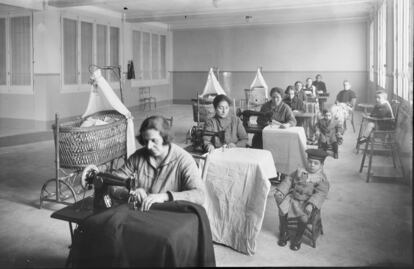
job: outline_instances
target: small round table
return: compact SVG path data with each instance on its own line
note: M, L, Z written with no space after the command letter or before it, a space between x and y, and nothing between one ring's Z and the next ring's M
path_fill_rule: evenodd
M368 109L372 109L374 106L373 104L363 103L359 103L357 106L364 109L364 113L366 114L368 113Z

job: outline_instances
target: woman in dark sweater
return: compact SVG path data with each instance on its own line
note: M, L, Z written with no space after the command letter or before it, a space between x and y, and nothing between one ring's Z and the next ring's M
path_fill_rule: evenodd
M243 126L242 122L239 118L234 115L230 115L229 111L231 100L225 95L217 95L213 101L213 105L215 109L216 113L214 117L207 120L205 124L204 130L212 132L217 133L221 131L224 132L223 136L218 135L210 136L203 136L203 151L210 152L215 149L223 146L232 147L246 147L248 140L248 136L246 131Z
M279 125L279 128L287 128L291 127L296 126L296 120L290 107L282 101L284 93L282 88L275 87L271 89L270 94L271 100L265 103L261 108L260 112L264 115L257 118L257 124L263 128L269 124ZM252 141L252 147L257 148L263 148L262 134L255 134ZM271 117L267 117L265 116L268 112L272 112Z

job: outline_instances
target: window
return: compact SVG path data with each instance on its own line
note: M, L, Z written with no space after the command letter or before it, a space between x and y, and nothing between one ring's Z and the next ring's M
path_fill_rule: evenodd
M13 16L1 17L0 20L0 92L5 93L33 93L32 86L32 75L33 71L32 64L32 38L31 15L11 15Z
M412 48L412 21L410 22L412 15L412 5L410 0L402 0L398 1L394 1L394 93L399 96L407 100L412 100Z
M370 52L369 61L369 77L370 81L374 82L374 24L373 20L370 24L369 29L369 54Z
M144 30L132 30L132 52L135 72L136 78L131 85L136 86L162 84L168 83L167 79L166 54L167 45L166 47L167 38L166 34L149 31L146 29Z
M120 61L120 28L96 22L82 18L70 18L70 16L66 16L62 18L62 53L63 57L62 66L62 89L64 92L83 91L89 90L88 82L90 77L89 66L93 64L101 67L111 65L119 65ZM112 72L107 70L101 70L103 76L110 82L115 82L112 87L118 87L118 76Z
M120 41L119 34L119 28L115 27L110 27L110 53L109 57L110 59L110 63L108 63L112 66L118 66L119 64L119 39ZM110 74L110 81L118 81L118 75L111 71Z
M378 41L377 46L378 44L377 52L378 50L377 61L377 71L378 77L377 81L378 85L384 88L385 88L386 78L386 22L386 1L384 1L380 7L379 9L378 16Z
M107 31L107 27L106 25L98 24L96 30L97 32L96 37L97 35L96 42L96 51L97 49L96 56L96 65L100 66L104 66L107 65L107 59L108 51L107 40L108 36ZM108 79L107 75L107 71L102 70L102 74L105 79Z

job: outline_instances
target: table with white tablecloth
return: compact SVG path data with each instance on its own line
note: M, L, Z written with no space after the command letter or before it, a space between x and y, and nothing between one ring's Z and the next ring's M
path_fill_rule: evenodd
M266 204L267 198L270 188L270 183L269 178L276 177L276 170L272 155L269 151L256 149L244 148L231 148L221 149L215 150L207 156L204 171L203 179L206 186L206 199L204 204L210 223L213 241L219 243L226 245L245 254L251 255L254 254L256 247L256 238L260 231L262 225Z
M280 128L276 125L268 125L262 130L263 144L263 149L268 150L272 153L278 172L285 174L289 174L295 171L299 167L306 167L306 135L303 127L292 127L285 129Z

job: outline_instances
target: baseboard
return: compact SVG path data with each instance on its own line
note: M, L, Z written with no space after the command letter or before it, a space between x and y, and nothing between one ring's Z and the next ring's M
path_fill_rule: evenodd
M189 99L173 99L172 104L184 104L188 105L192 104L192 101Z
M44 141L53 140L53 132L51 131L43 131L45 132L40 132L23 134L8 136L0 137L0 147L16 146L17 145L27 144Z
M23 119L0 118L0 126L2 130L6 130L9 128L17 130L13 133L11 131L9 135L6 131L3 135L0 134L0 147L14 146L17 145L26 144L44 141L53 140L53 135L52 126L55 122L55 120L42 121ZM140 104L127 108L133 113L139 111L144 111L144 104ZM173 104L172 100L164 100L157 102L157 108L167 106ZM59 121L62 122L72 121L80 117L80 115L72 116L59 118Z

